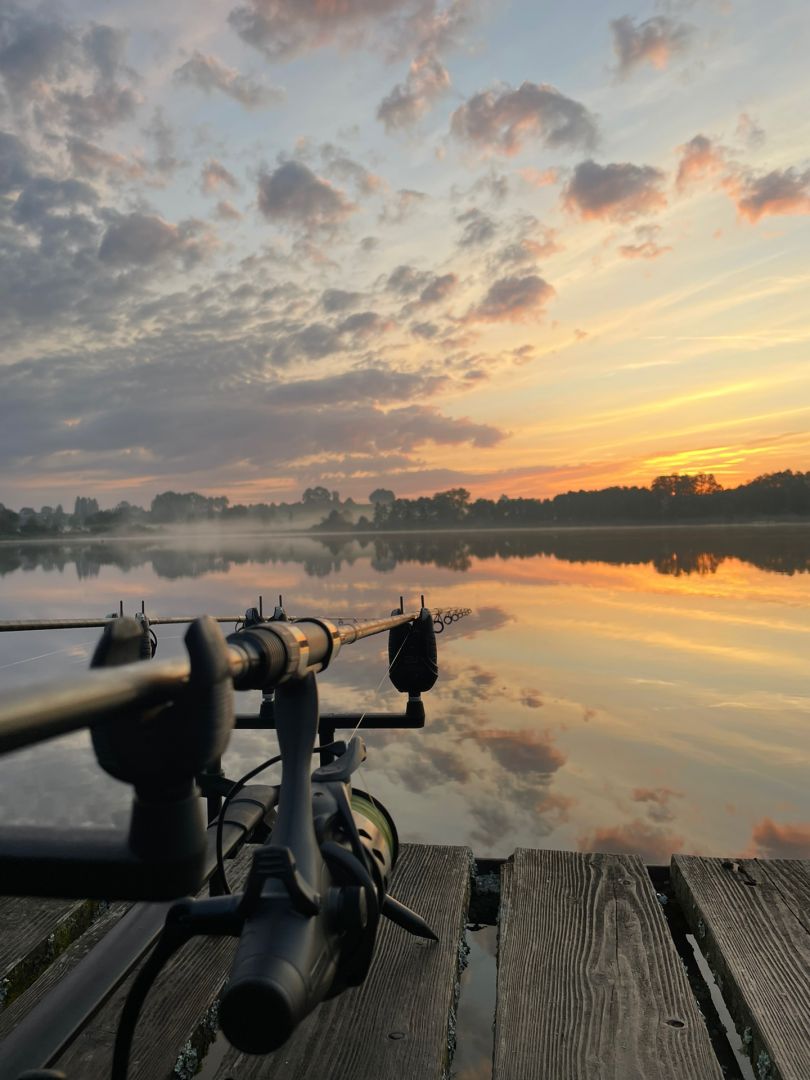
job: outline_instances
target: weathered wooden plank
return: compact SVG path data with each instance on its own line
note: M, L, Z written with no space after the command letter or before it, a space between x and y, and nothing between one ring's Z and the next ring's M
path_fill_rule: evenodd
M217 1080L308 1080L321 1076L330 1080L438 1080L446 1074L459 973L459 952L468 906L472 858L468 849L460 847L404 846L395 872L392 894L419 912L439 936L439 943L411 937L385 920L381 927L372 965L364 984L318 1006L280 1050L261 1058L229 1049L215 1075Z
M0 1009L7 1007L35 981L45 968L87 928L103 906L100 902L51 899L32 897L5 897L0 900Z
M88 929L50 964L39 977L0 1014L0 1040L4 1039L30 1011L38 1005L47 995L99 942L129 908L129 904L117 903L112 905L92 923Z
M805 928L810 933L810 860L761 860L757 862L757 869L766 875L772 884L779 892L785 902Z
M681 1080L718 1080L722 1076L646 869L638 857L518 849L502 871L494 1058L494 1080Z
M180 950L166 966L156 982L141 1013L136 1032L128 1075L129 1080L161 1080L170 1077L181 1052L187 1062L189 1076L193 1075L195 1061L204 1052L204 1016L224 983L236 945L231 938L197 938ZM53 1065L70 1076L90 1080L109 1080L115 1036L123 1004L135 975L134 971L82 1032ZM234 889L240 888L249 870L255 845L245 845L228 865L228 879Z
M675 855L672 862L672 880L684 914L711 967L732 1016L748 1048L759 1077L769 1080L806 1080L810 1075L810 942L804 871L754 860L735 861Z

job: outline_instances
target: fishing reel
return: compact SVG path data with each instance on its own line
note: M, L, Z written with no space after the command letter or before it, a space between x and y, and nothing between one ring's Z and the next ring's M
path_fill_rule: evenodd
M380 919L384 915L412 934L435 940L435 935L420 916L387 894L399 847L396 826L388 811L368 794L351 789L351 777L366 758L364 740L353 736L336 759L310 773L318 725L318 705L316 679L311 675L281 685L276 691L275 718L283 768L277 815L269 840L255 852L243 894L180 901L171 908L151 966L126 1007L119 1034L118 1060L127 1056L137 1014L151 981L167 958L189 938L198 934L236 936L240 941L219 1006L219 1023L228 1040L243 1053L264 1054L281 1047L301 1020L322 1001L362 982L370 965Z

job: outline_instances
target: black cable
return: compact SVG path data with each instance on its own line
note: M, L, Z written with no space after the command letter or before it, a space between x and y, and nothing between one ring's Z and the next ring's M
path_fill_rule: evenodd
M172 956L190 937L176 925L166 925L157 943L139 971L128 993L121 1015L116 1033L111 1074L111 1080L126 1080L131 1049L137 1022L146 997L155 980L165 965Z
M247 773L237 781L233 785L224 798L217 822L216 839L216 855L218 882L221 892L228 895L232 894L227 881L224 863L223 846L223 834L225 819L225 812L231 800L245 785L248 781L267 768L281 761L283 756L279 754L267 760ZM338 744L334 742L325 745L313 747L312 754L332 749Z

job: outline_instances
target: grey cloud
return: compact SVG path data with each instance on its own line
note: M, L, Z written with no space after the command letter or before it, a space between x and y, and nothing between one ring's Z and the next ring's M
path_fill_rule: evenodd
M526 731L484 730L471 734L477 745L486 750L509 772L525 778L530 777L537 779L550 776L566 763L566 755L555 746L552 735L547 731L540 732L533 730Z
M363 336L379 333L391 328L392 323L373 311L357 312L349 316L340 323L338 327L339 332Z
M355 306L362 301L363 297L362 293L348 291L332 288L324 291L321 296L321 304L325 311L330 312L341 312L349 309Z
M512 321L520 321L539 318L549 300L556 295L555 290L542 278L537 275L529 275L521 277L510 276L499 279L492 284L482 301L469 312L466 317L467 321L485 321L489 322Z
M320 359L341 351L343 347L340 333L333 327L323 323L312 323L294 331L286 336L281 338L273 348L271 353L273 361L280 365L287 365L297 358Z
M383 123L387 132L412 128L450 88L450 78L446 69L437 56L423 53L411 62L405 82L396 85L380 103L377 110L377 119Z
M416 207L428 199L427 194L411 189L400 189L395 194L385 205L379 217L381 223L398 225L405 221L414 211Z
M495 203L502 203L506 198L509 192L509 179L507 175L498 173L491 168L488 173L475 181L470 190L470 194L484 193Z
M12 192L22 187L29 178L29 152L23 141L13 134L5 132L0 132L0 193Z
M329 172L341 181L353 184L360 193L366 195L371 195L381 190L385 185L383 180L360 163L354 161L332 144L326 143L321 148L321 158Z
M43 8L35 12L27 12L11 2L0 15L0 72L9 96L19 111L32 110L37 124L49 127L62 121L75 131L87 135L131 117L142 99L132 85L123 85L115 80L124 74L130 82L137 79L136 73L123 64L127 33L108 26L95 24L83 33L64 24L59 17Z
M97 255L102 261L114 266L151 265L171 257L179 257L187 266L200 260L204 255L211 239L202 223L192 218L174 225L157 216L138 212L120 216L106 229Z
M401 296L408 296L412 295L424 287L431 277L430 272L419 271L408 265L403 264L396 267L388 276L385 287Z
M217 204L215 212L216 216L221 220L226 221L234 221L239 220L243 217L240 212L232 203L227 200L220 200Z
M665 177L662 171L651 166L640 166L629 163L616 163L602 166L591 160L578 164L573 176L563 192L563 202L566 207L587 219L603 218L621 221L643 214L650 213L666 205L666 198L659 188Z
M517 268L523 268L535 265L538 260L545 258L560 251L561 247L557 240L556 230L540 226L534 235L523 236L500 249L495 256L495 262L501 266Z
M418 53L438 52L458 46L464 32L472 22L475 11L475 0L452 0L443 7L439 7L435 0L418 0L413 14L408 21L408 26L417 44Z
M431 280L425 287L420 294L418 302L420 306L430 305L442 301L453 291L458 283L458 276L452 272L442 275L434 275Z
M176 139L175 132L166 116L162 106L157 106L154 111L150 122L144 132L154 143L156 152L152 163L155 170L167 177L174 173L183 163L176 155Z
M224 186L233 190L238 190L239 184L237 180L221 162L215 159L210 159L202 168L200 181L201 189L204 194L214 193Z
M624 16L612 21L613 47L617 60L617 74L623 79L635 69L645 63L659 70L666 68L672 56L685 51L691 41L694 32L691 26L662 15L653 17L637 24L631 16Z
M14 205L12 213L15 220L24 224L34 224L54 210L78 206L93 206L98 200L97 192L89 185L75 179L57 181L45 176L39 176L29 181L22 190Z
M463 225L463 231L459 243L461 247L471 247L485 245L497 235L497 227L493 217L474 207L456 216L456 220Z
M730 177L726 185L735 202L740 215L753 223L768 215L810 214L810 169L799 171L792 167L782 170L774 170L766 174Z
M224 65L214 55L207 55L195 50L191 58L175 70L174 77L180 83L195 86L207 93L217 90L251 110L283 102L285 96L283 90L241 73Z
M517 154L528 140L533 139L548 147L592 147L598 138L595 118L582 104L567 97L548 84L539 85L526 81L516 91L508 86L477 93L455 111L451 120L451 131L455 136L484 150L510 155Z
M36 13L26 12L12 2L0 14L0 73L12 98L27 91L37 80L64 77L69 69L71 54L75 46L75 38L56 18L45 18Z
M164 477L238 470L241 476L263 475L270 459L276 467L299 467L301 459L321 452L328 461L343 456L412 455L416 447L427 444L493 446L504 434L493 426L447 416L423 404L383 409L371 404L352 400L312 403L312 398L325 398L312 387L297 391L301 404L274 402L279 385L249 378L260 358L242 342L230 342L214 332L207 341L198 335L177 338L173 332L102 354L56 357L9 366L4 373L4 394L0 402L0 449L11 470L14 462L30 476L32 468L70 469L71 475L85 468L119 477L157 471ZM211 410L211 388L217 386L217 409ZM63 451L71 451L68 464Z
M75 172L82 176L96 177L104 173L109 177L136 179L141 178L145 171L143 164L136 160L127 158L120 154L107 151L96 144L79 136L67 136L66 146Z
M280 165L271 173L261 173L258 183L258 201L260 210L268 220L288 223L301 226L309 230L332 229L346 218L356 208L341 191L316 175L305 165L296 161L287 161Z
M96 24L85 33L82 40L82 48L85 55L97 70L102 79L111 83L123 67L127 36L126 32L109 26Z
M113 126L132 118L141 102L141 96L130 87L114 85L110 86L101 85L87 94L80 91L58 91L55 97L65 113L66 121L69 127L86 135L91 135L101 129Z
M424 339L430 340L434 338L440 333L440 329L436 324L429 322L419 322L411 325L410 329L413 334Z
M425 397L439 390L447 380L441 377L372 368L361 368L333 376L278 385L271 398L276 405L300 406L311 405L328 405L335 402L364 402L389 403Z
M357 44L364 41L369 32L385 32L386 17L396 14L403 8L409 13L424 6L423 0L342 0L338 3L315 0L249 0L232 10L228 17L229 24L246 43L260 50L271 60L287 60L308 50L331 44Z

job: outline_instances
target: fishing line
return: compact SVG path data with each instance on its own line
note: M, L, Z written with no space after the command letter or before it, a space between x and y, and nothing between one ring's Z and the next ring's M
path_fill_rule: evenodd
M408 625L408 633L403 637L403 641L392 660L390 662L382 678L373 692L372 697L372 704L374 699L380 692L382 686L385 680L389 675L400 654L405 646L413 629L413 622ZM360 765L358 772L362 779L369 800L376 810L379 808L371 791L365 772ZM369 710L368 705L361 715L348 741L355 736Z
M6 664L0 665L0 671L16 665L30 662L62 653L70 652L75 649L81 647L86 647L94 643L92 642L80 642L61 649L14 661Z
M408 640L413 628L413 622L408 625L408 632L403 639L402 643L387 668L372 694L371 705L379 694L383 684L390 674L390 672ZM369 710L370 704L364 710L350 736L348 742L355 736Z

